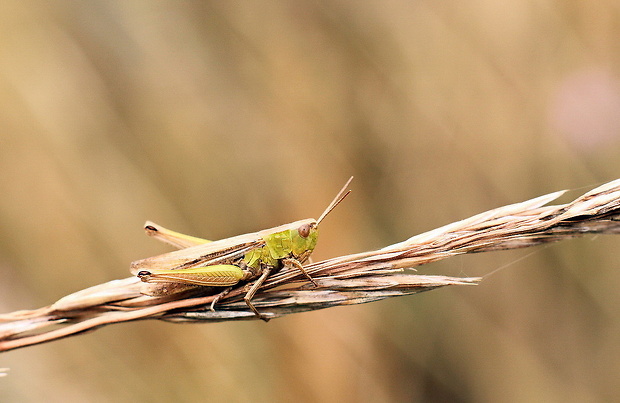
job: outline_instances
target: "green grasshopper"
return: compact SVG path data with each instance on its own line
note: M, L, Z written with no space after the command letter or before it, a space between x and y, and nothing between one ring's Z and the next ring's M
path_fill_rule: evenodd
M169 230L150 222L145 223L147 234L181 249L173 252L136 261L131 264L131 272L139 277L143 282L152 283L153 287L143 290L147 295L165 295L201 287L229 287L217 295L210 306L213 312L216 303L241 281L253 282L244 297L246 304L260 319L267 320L255 307L251 301L255 294L270 275L284 267L297 269L316 286L315 282L302 266L309 258L316 245L318 237L318 224L351 192L346 190L353 178L352 176L317 220L307 219L256 232L216 241L211 241L186 235Z

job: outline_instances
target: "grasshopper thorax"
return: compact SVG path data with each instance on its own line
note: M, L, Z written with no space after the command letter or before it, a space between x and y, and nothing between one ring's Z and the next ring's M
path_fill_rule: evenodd
M316 220L312 219L306 219L264 231L259 233L265 244L264 247L248 252L244 259L249 266L256 266L261 263L276 266L278 260L289 258L293 258L301 263L306 261L314 249L316 245L318 237L318 232Z

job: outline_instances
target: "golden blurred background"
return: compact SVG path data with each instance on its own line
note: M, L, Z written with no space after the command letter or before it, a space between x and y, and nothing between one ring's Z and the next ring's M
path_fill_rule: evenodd
M382 247L479 212L565 188L574 189L564 202L603 182L620 177L620 3L612 1L333 1L305 2L131 1L3 1L0 6L0 312L39 308L77 290L129 275L129 262L170 250L142 234L146 219L183 232L215 240L318 215L350 175L355 175L352 195L324 222L314 260ZM11 367L9 376L0 379L2 402L268 401L373 402L443 401L460 402L562 402L611 401L620 398L620 316L618 236L598 236L527 250L466 256L418 268L421 274L476 276L510 265L476 287L448 288L415 296L291 316L270 322L180 325L148 321L106 327L92 333L0 355L0 367Z

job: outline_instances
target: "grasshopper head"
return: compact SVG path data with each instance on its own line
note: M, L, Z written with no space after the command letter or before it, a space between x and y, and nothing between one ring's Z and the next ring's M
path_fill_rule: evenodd
M352 176L339 193L320 216L318 220L310 219L302 220L259 232L265 243L265 251L268 251L269 258L277 260L292 257L301 263L305 262L313 251L316 245L318 237L318 227L320 223L333 208L339 204L349 193L346 189L352 179ZM251 252L246 255L246 259L251 262L259 262L266 263L264 257L256 254L257 252Z
M318 226L316 221L312 220L306 220L297 227L290 230L291 240L291 252L294 257L301 262L306 261L315 248L318 237Z
M351 177L332 201L322 213L318 220L308 219L310 220L304 220L294 223L294 228L290 230L292 245L292 254L299 262L305 262L313 251L316 245L318 236L318 225L350 192L347 188L354 177Z

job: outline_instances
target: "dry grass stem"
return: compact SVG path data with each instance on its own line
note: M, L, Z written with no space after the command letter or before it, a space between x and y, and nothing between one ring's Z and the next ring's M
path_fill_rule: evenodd
M450 285L476 285L482 278L461 278L415 274L404 270L460 254L527 247L591 233L620 233L620 180L616 180L599 187L564 205L544 206L564 193L557 192L527 201L495 209L413 237L407 240L378 250L334 258L304 266L319 286L314 288L298 271L284 270L271 276L252 301L265 316L274 318L294 313L337 306L370 302L392 297L412 294ZM242 299L248 285L241 285L233 290L218 304L215 313L207 308L219 290L206 287L188 292L159 297L144 296L141 292L142 283L135 277L125 279L112 281L80 291L65 297L48 307L30 311L18 311L0 316L0 352L58 339L94 329L108 324L147 319L157 319L179 322L210 322L230 320L257 320Z

